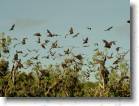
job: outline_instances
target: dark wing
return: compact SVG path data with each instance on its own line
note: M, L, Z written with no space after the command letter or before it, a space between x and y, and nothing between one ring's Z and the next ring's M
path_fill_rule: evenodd
M34 36L41 36L41 34L39 33L35 33Z
M108 31L112 29L114 27L112 26L110 27L103 31Z
M47 36L51 37L54 35L50 32L51 31L47 29L47 33L50 35Z
M127 20L127 23L130 23L130 20Z
M69 31L70 35L71 34L75 33L73 32L73 28L71 27Z
M103 41L105 44L109 42L105 40L104 40Z
M15 25L14 23L10 29L10 31L14 30Z

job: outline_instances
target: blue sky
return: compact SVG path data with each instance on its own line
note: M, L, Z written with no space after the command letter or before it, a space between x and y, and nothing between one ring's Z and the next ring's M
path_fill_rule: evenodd
M43 50L35 43L36 39L33 35L34 33L39 32L43 35L42 39L40 40L49 39L52 41L58 40L60 44L61 45L65 47L63 48L68 48L70 46L78 46L78 47L82 45L82 38L89 37L89 43L90 47L88 48L83 48L75 49L74 52L76 53L80 52L87 55L87 56L91 56L94 48L93 44L96 42L101 42L102 39L111 40L115 40L117 41L117 45L121 46L126 49L130 49L130 26L126 21L130 19L130 4L129 0L0 0L0 32L5 32L6 34L11 36L20 39L24 36L30 37L29 38L28 42L30 42L26 47L27 48L39 48L40 51L44 56L47 50ZM68 32L70 27L74 28L75 33L79 32L80 33L79 37L78 37L74 39L70 38L70 37L65 40L64 35ZM54 39L46 38L47 32L46 34L46 29L50 29L53 32L58 34L63 35L63 37L53 38ZM8 31L12 24L15 24L15 30L11 32ZM108 32L103 31L110 26L114 26L112 30ZM88 31L86 27L89 27L87 26L92 26L92 31ZM25 49L25 47L20 47L15 48L18 49ZM15 49L11 49L12 52L14 55ZM62 52L63 49L61 50L56 50ZM51 61L46 61L49 62Z

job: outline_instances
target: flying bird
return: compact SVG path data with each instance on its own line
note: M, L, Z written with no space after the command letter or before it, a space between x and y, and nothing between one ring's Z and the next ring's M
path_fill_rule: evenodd
M88 38L87 36L84 40L83 38L83 44L89 43L88 42Z
M48 36L47 34L48 37L53 37L53 34L50 32L51 31L47 29Z
M115 41L111 41L109 42L105 40L102 41L105 43L105 46L103 46L110 49L113 43L114 46L116 44Z
M26 40L29 38L23 38L22 41L22 45L25 45L26 44Z
M16 50L17 55L18 54L22 54L23 52L24 51L20 51Z
M75 33L73 32L73 28L71 27L69 31L70 35L71 34Z
M40 37L42 35L39 33L35 33L34 36L36 36Z
M39 54L36 56L31 58L31 59L38 60Z
M109 31L114 27L112 26L110 27L103 31Z
M87 27L88 30L92 30L92 27Z
M76 33L73 37L73 38L77 37L80 33Z
M45 40L45 43L49 43L50 41L49 40Z
M77 55L73 57L77 58L78 60L82 60L83 58L84 57L80 54Z
M127 23L130 23L130 20L127 20Z
M72 49L68 49L70 48L64 50L65 56L66 54L69 55L71 53Z
M117 53L119 51L121 47L117 47L116 49Z
M45 43L43 43L42 42L41 47L45 49L46 47L45 48Z
M13 60L16 61L18 60L18 54L17 52L14 56Z
M13 24L9 30L10 31L14 30L15 26L15 24Z

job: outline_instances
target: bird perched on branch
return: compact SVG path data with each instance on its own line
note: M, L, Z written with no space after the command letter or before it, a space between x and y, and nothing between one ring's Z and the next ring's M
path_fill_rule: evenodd
M116 44L115 41L111 41L109 42L105 40L103 40L103 41L105 45L104 47L105 47L110 49L113 43L114 46Z

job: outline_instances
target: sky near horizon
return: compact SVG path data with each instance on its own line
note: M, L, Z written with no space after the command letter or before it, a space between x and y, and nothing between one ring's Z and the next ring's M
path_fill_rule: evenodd
M4 32L8 35L19 38L20 39L24 36L25 36L29 37L30 41L30 42L37 41L36 40L33 35L34 33L39 32L43 35L42 41L46 36L47 35L46 30L49 29L53 32L64 36L68 32L70 27L74 27L73 28L76 34L78 32L80 33L79 37L75 38L76 39L69 38L69 40L65 40L65 38L60 38L62 37L52 39L52 41L58 40L59 41L61 45L65 46L65 48L69 46L80 46L82 43L82 38L89 37L89 45L91 45L96 42L101 42L103 38L104 39L109 40L115 40L118 42L117 45L121 46L126 49L130 49L130 26L126 21L130 19L130 1L128 0L0 0L0 32ZM83 53L88 53L89 55L93 52L90 51L94 49L95 48L91 47L89 49L83 48L82 48L76 51L80 51ZM9 29L13 23L14 25L15 23L15 30L10 32ZM36 48L37 44L32 43L32 44L27 47L33 48ZM110 31L103 31L106 29L111 26L114 28ZM91 31L87 30L87 26L93 27ZM45 54L44 50L40 53ZM22 49L20 46L18 49Z

